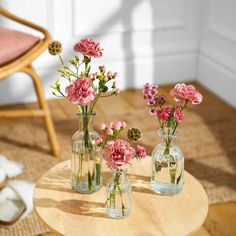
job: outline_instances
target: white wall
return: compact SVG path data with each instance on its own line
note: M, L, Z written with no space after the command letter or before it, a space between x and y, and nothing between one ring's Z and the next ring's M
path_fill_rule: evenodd
M203 11L202 9L201 35L198 70L198 81L236 108L236 0L202 0Z
M2 0L0 4L16 14L41 25L49 29L55 39L61 40L64 47L64 57L68 59L73 55L72 49L75 42L85 36L89 36L99 41L104 49L104 57L95 61L94 65L95 70L99 64L104 64L112 70L119 72L119 84L122 89L129 87L141 87L143 83L155 81L160 84L181 81L198 79L204 85L230 103L236 107L236 93L234 89L236 85L236 1L232 0L118 0L114 1L106 0L13 0ZM30 80L24 74L16 74L10 78L0 82L0 104L5 104L31 101L35 99L33 88ZM49 87L58 76L56 71L59 61L45 52L34 64L42 80L47 98L53 97ZM1 24L22 30L23 29L0 19Z
M104 49L104 57L95 63L95 68L100 64L104 64L113 70L119 72L119 84L122 89L129 87L141 87L146 80L150 82L154 81L160 84L186 80L192 80L196 78L196 66L198 42L199 2L195 0L120 0L113 1L107 0L33 0L2 0L1 5L16 14L41 25L49 29L55 39L60 40L64 45L64 56L69 59L73 55L72 48L75 42L85 36L89 36L100 41L101 44ZM27 77L21 74L17 74L4 81L0 81L0 104L18 103L20 102L31 101L35 99L31 82ZM38 59L34 63L44 85L45 91L47 98L52 97L49 86L57 78L56 67L60 64L56 57L51 57L47 52ZM0 23L7 24L0 19ZM17 25L17 29L21 29ZM15 26L10 24L11 27Z

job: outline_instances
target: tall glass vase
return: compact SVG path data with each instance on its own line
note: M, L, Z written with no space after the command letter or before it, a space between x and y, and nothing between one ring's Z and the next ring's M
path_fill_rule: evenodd
M102 152L100 148L96 145L95 140L99 135L96 131L93 130L93 117L95 116L95 112L91 114L78 114L79 120L79 130L73 135L72 140L72 153L71 157L72 177L72 186L75 191L83 193L90 193L95 192L99 190L102 184Z
M161 129L157 132L162 139L162 143L156 146L152 153L152 169L151 184L152 188L156 193L164 195L173 195L178 193L182 190L184 181L184 157L180 149L176 144L177 132L172 133L171 129L165 128L167 129Z
M107 184L106 191L107 200L106 203L106 212L109 217L114 218L124 218L128 216L129 216L131 209L131 185L129 180L126 174L127 173L127 169L125 170L112 170L112 176L109 180Z

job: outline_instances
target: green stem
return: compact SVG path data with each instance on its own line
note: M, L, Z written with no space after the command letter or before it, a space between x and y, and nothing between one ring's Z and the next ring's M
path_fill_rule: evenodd
M65 65L63 60L60 54L58 54L60 60L63 66L64 65Z
M121 198L122 206L122 215L125 216L125 209L126 209L124 204L123 202L122 189L120 187L120 183L119 183L120 181L121 173L116 173L116 175L114 181L114 186L112 191L109 196L110 207L112 204L114 209L115 207L115 194L117 188L118 190Z

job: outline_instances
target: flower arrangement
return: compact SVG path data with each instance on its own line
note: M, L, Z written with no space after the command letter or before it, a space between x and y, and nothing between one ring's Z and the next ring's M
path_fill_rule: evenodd
M72 174L72 187L78 191L91 193L89 192L97 191L99 185L101 187L101 164L97 153L94 149L95 144L94 131L89 130L90 128L91 121L95 113L94 109L99 99L118 94L120 91L117 87L116 79L118 75L117 71L114 73L110 71L107 72L104 65L99 66L97 71L92 72L91 67L92 58L101 58L103 54L103 48L102 50L99 43L89 38L85 38L74 45L74 50L76 54L72 60L69 60L69 65L66 65L61 55L62 51L62 44L58 41L54 41L49 44L48 49L50 54L59 57L61 63L61 67L58 70L60 77L51 87L55 96L67 98L71 103L76 105L81 121L82 130L80 135L74 135L72 139L72 167L75 162L74 172ZM92 159L95 163L95 167L89 164ZM83 136L83 141L79 141L81 136ZM62 88L66 82L65 90ZM79 161L79 165L75 164Z
M203 98L202 96L193 85L179 84L175 85L173 89L171 89L170 94L173 98L175 102L173 105L167 105L167 96L158 94L158 86L155 84L150 84L146 83L143 88L143 96L146 103L150 107L149 113L157 117L160 125L160 129L158 133L163 139L163 143L156 146L152 153L152 168L151 185L153 190L159 194L168 195L173 195L179 193L182 189L184 182L184 157L179 147L173 141L177 136L177 129L180 123L182 123L184 119L184 111L189 103L196 105L201 103Z
M200 104L203 98L199 91L192 85L187 85L183 83L181 84L176 84L174 88L170 90L170 94L174 99L175 103L173 106L165 105L167 101L167 97L164 95L158 95L158 86L155 84L150 84L146 83L143 88L143 97L146 103L150 108L149 113L156 116L159 122L162 133L167 133L169 136L166 142L166 147L165 151L168 155L170 145L172 140L170 136L175 134L176 130L178 126L184 119L184 114L183 112L189 102L190 102L194 105Z
M113 171L114 177L112 183L108 183L107 188L107 199L106 203L107 209L111 209L115 210L116 206L117 206L116 199L118 197L121 199L121 217L124 217L130 209L129 197L125 198L126 204L123 200L122 196L130 190L127 187L128 184L125 184L126 187L122 187L123 179L123 175L127 170L127 165L134 159L140 160L146 157L146 151L144 147L140 145L132 146L132 143L137 142L141 136L141 132L138 128L133 128L129 129L127 137L129 141L123 139L119 139L120 132L123 131L126 126L125 122L118 121L116 122L111 122L108 126L102 122L100 125L101 135L95 140L98 146L102 147L103 151L103 157L106 162L107 166ZM130 135L135 133L137 135ZM119 194L116 198L117 192ZM139 138L136 137L139 136Z
M92 58L98 58L102 57L103 53L102 54L103 49L100 48L100 44L96 42L89 38L84 38L79 42L74 45L74 51L82 54L82 57L75 55L73 60L69 60L70 66L66 65L61 57L62 47L61 43L57 41L53 41L53 42L49 44L48 48L50 55L58 55L62 66L58 71L61 75L61 78L66 80L69 84L65 89L65 93L62 91L61 86L60 79L56 80L55 84L51 86L54 91L53 92L54 95L60 97L65 97L71 102L77 106L79 112L83 114L91 114L99 98L108 97L113 95L117 95L120 91L117 87L116 82L117 72L114 73L110 71L106 72L105 66L99 66L98 71L92 73L91 70L91 65L90 65ZM109 85L110 87L110 93L109 90Z

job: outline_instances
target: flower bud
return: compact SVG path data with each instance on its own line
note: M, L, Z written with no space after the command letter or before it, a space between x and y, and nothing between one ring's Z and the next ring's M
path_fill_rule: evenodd
M104 130L106 127L105 123L101 123L99 126L100 131L101 130Z
M113 135L113 130L110 128L108 128L106 132L108 135Z
M107 74L108 77L111 77L112 76L112 72L110 70Z
M99 66L99 70L101 71L105 71L105 66L103 65L104 66Z

